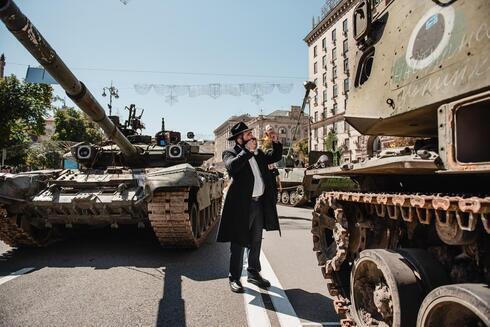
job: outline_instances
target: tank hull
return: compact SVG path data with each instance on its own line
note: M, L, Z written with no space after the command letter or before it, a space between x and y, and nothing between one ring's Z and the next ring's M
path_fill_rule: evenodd
M137 169L113 169L109 172L101 170L67 170L48 173L35 173L4 176L0 184L0 195L2 211L0 222L0 239L13 246L43 245L48 239L36 239L37 234L47 235L58 228L75 228L82 225L118 227L123 224L152 228L161 244L166 247L198 247L218 220L223 186L223 180L215 173L207 172L186 163L165 168ZM37 183L26 183L34 178Z
M490 42L488 19L490 8L488 1L419 1L415 2L395 1L360 1L354 12L354 33L358 46L353 88L349 94L345 116L347 121L363 134L414 137L414 146L401 149L389 149L363 162L334 167L307 170L306 176L346 176L356 181L361 189L356 192L345 191L325 192L316 200L312 223L313 249L343 325L436 326L487 325L490 308L490 260L490 194L488 187L490 180L490 134L488 129L490 97L490 72L487 67ZM368 21L364 35L357 28L363 19Z

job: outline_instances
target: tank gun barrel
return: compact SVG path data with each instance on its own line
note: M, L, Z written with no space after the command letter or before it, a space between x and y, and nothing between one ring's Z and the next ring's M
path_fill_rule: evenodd
M107 137L116 143L124 155L128 157L135 157L138 153L138 149L133 145L129 141L107 116L103 108L81 81L79 81L36 28L20 10L12 0L0 0L0 18L9 30L32 55L50 74L61 86L65 90L67 94L77 105L84 112L96 123L102 128Z

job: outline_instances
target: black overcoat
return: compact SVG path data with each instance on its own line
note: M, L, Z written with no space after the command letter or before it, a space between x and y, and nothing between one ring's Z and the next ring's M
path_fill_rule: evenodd
M234 148L223 151L223 159L230 178L230 184L225 197L219 229L217 237L217 242L235 242L243 246L249 246L249 210L252 199L252 195L254 183L254 176L250 165L249 160L254 154L236 144ZM279 224L276 205L277 199L277 190L275 186L275 179L267 165L276 162L280 160L282 156L282 143L273 143L272 150L264 152L259 149L255 158L261 173L265 188L263 196L264 214L264 229L268 231L280 229Z

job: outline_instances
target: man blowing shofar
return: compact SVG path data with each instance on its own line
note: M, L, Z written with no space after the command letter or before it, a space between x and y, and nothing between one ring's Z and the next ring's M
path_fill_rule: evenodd
M276 206L277 192L274 182L275 178L267 166L280 160L282 156L282 144L278 142L277 135L272 129L267 132L272 140L272 149L265 152L257 148L257 140L253 135L250 128L243 122L239 122L231 128L231 135L228 140L235 140L235 147L224 151L222 156L231 181L225 199L217 238L217 242L231 242L231 252L229 274L229 281L231 292L240 293L244 291L240 280L243 263L243 249L248 248L248 281L262 288L270 287L270 282L260 276L261 267L259 258L261 250L262 234L263 229L268 231L279 230L279 224Z

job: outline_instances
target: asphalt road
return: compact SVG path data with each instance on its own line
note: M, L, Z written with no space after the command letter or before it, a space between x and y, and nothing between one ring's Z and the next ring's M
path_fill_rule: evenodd
M271 268L266 277L276 280L269 292L257 290L246 284L247 295L231 293L227 280L229 253L229 244L215 243L213 234L199 250L162 250L149 232L126 229L116 231L106 230L88 230L73 238L44 248L19 250L10 248L0 241L0 326L243 326L260 326L261 312L265 317L265 325L278 326L304 325L309 326L334 325L338 323L338 318L333 309L332 301L327 297L326 286L316 262L311 240L311 208L290 208L278 206L283 236L275 232L264 233L263 254ZM12 279L13 272L26 272L27 268L33 269Z

